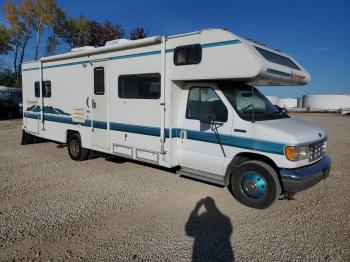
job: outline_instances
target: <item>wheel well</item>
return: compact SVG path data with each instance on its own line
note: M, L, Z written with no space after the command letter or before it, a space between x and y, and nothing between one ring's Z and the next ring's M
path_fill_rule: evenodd
M268 157L260 154L245 152L236 155L231 162L228 167L226 171L225 178L225 185L229 185L230 183L232 173L234 173L238 166L243 163L247 161L254 160L258 160L266 163L272 167L276 172L278 176L279 180L281 184L282 185L278 167L277 166L274 161L273 161Z
M76 134L80 135L81 134L77 131L73 130L67 130L66 133L66 143L68 143L69 137L74 134Z

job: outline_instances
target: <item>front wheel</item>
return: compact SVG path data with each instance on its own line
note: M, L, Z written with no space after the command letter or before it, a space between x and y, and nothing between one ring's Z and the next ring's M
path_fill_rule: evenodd
M82 147L81 139L79 134L73 134L69 136L68 143L68 152L71 159L78 161L82 161L87 159L89 154L89 150Z
M281 187L276 171L269 165L261 161L252 160L243 163L239 166L237 170L231 177L231 182L230 184L231 190L235 198L241 203L247 206L254 208L260 209L264 209L270 206L274 201L278 199L281 194Z

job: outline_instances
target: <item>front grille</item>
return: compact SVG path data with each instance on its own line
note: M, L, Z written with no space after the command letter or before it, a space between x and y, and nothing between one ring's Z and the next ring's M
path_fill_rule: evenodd
M313 144L312 143L309 147L309 162L312 162L319 159L323 156L325 155L326 147L326 141L325 141L317 143Z

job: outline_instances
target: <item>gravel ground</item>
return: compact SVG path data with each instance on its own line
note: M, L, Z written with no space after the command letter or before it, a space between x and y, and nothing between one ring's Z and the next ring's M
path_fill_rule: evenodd
M295 201L279 200L268 210L256 210L243 206L233 199L227 189L183 178L167 170L119 159L96 158L83 162L70 161L66 148L53 143L20 146L21 120L0 121L0 261L166 261L202 261L209 257L242 261L350 261L350 158L350 118L327 114L297 114L296 116L327 128L329 139L329 153L333 160L333 167L329 179L295 196Z

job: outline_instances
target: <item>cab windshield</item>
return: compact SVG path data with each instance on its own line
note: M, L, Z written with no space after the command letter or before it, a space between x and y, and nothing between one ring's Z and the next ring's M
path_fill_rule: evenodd
M275 106L260 92L254 87L248 85L242 84L220 84L219 87L233 107L242 119L249 121L258 121L288 118L288 115L280 110Z

